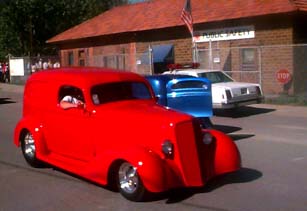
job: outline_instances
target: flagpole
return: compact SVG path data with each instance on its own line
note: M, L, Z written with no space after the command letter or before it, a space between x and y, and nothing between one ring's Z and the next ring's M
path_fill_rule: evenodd
M191 34L192 36L192 58L194 64L196 61L196 46L194 40L194 34L193 30Z
M212 69L213 69L212 56L212 42L210 38L209 41L209 68Z
M191 18L191 26L192 30L191 30L192 46L192 58L193 56L192 60L194 64L196 61L196 43L194 41L194 32L193 21L192 12L191 1L189 1L190 12Z
M189 2L189 3L191 19L191 25L192 31L191 29L192 44L192 58L193 56L192 60L194 64L196 61L196 51L194 39L194 33L193 20L192 11L191 0Z

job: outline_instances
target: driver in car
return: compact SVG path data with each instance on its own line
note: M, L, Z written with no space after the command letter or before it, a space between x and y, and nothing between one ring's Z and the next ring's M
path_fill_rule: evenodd
M61 108L66 109L73 108L82 107L84 106L84 102L78 99L77 98L70 95L65 95L67 96L64 96L60 102L60 104Z

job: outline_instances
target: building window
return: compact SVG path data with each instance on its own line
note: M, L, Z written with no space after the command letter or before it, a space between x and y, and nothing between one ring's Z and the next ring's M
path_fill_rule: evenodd
M70 52L68 52L68 64L69 66L73 66L74 62L74 56L72 51Z
M253 48L250 48L246 49L242 49L242 58L243 64L254 64L255 62L255 50Z
M85 54L85 50L79 50L78 54L79 60L79 66L85 66L85 56L86 58Z
M79 50L79 58L85 58L85 51L83 50Z
M103 65L104 63L103 67L108 67L108 58L109 57L105 56L103 58Z
M85 66L85 62L84 59L80 59L79 62L79 66Z
M257 53L256 49L252 48L245 48L241 49L241 70L246 71L255 71L256 69L256 51Z

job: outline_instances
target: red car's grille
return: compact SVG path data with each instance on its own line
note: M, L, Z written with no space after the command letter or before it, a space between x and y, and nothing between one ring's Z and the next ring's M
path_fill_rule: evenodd
M176 135L178 151L179 163L184 181L187 186L202 186L211 176L213 167L212 163L212 159L209 158L213 156L212 150L209 148L213 147L212 145L208 146L203 144L202 139L202 133L199 122L195 119L194 123L190 122L187 122L177 125L176 130Z

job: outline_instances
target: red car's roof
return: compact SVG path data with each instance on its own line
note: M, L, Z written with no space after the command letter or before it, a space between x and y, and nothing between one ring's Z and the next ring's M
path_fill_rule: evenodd
M143 77L135 73L129 72L110 69L105 68L91 67L66 67L68 68L51 69L38 72L33 74L28 80L40 80L57 83L58 84L73 84L81 86L89 86L95 84L122 81L132 80L137 81L147 81Z

